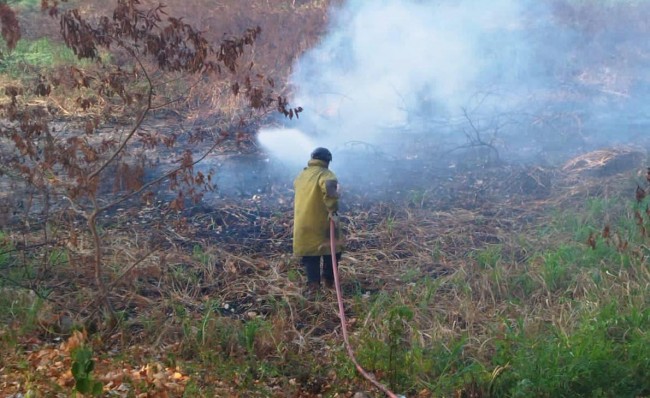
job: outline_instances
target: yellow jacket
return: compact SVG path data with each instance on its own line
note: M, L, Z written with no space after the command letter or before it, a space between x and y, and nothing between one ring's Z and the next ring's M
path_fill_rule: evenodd
M295 195L294 206L293 251L295 256L317 256L330 254L329 223L328 213L338 211L338 183L335 174L327 168L327 163L317 159L311 159L306 167L297 177L294 182ZM337 228L337 245L336 250L339 254L343 248L340 239L340 228Z

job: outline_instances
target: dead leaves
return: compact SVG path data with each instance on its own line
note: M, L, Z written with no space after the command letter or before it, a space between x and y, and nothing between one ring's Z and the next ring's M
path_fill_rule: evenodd
M277 99L277 108L278 112L283 114L285 117L289 117L291 120L294 116L299 119L299 113L303 111L303 107L289 108L288 105L288 101L283 97L279 96Z
M0 3L0 16L1 34L6 43L8 49L13 50L21 37L20 27L15 13L7 3Z
M136 392L136 397L143 398L148 398L153 397L162 398L182 395L186 385L189 380L189 376L184 375L175 368L169 368L157 363L149 364L133 369L127 367L120 370L116 370L108 373L98 379L105 382L105 390L119 391L123 389L127 391L131 389L131 385L145 385L147 391ZM123 382L125 379L132 381L126 385L128 389Z
M89 343L86 332L75 331L68 339L58 345L48 345L36 339L25 340L20 342L32 349L26 353L26 367L17 366L11 370L7 367L0 368L0 396L12 396L18 394L26 394L30 391L39 391L46 396L67 396L73 391L75 382L71 371L72 365L71 353L76 349ZM182 396L190 377L176 367L168 367L156 361L134 366L109 359L94 358L95 362L93 377L104 385L103 391L111 396L120 397L134 396L140 398L162 398ZM59 393L65 390L69 393Z

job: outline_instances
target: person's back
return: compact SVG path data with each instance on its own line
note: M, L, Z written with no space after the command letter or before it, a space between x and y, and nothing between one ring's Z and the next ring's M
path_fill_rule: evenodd
M294 183L295 194L294 213L294 240L293 247L295 256L317 256L329 254L329 245L322 245L329 242L329 222L328 213L338 211L338 196L335 189L336 179L334 173L327 169L325 162L320 160L312 159L296 179ZM327 185L335 186L331 187L329 195Z
M332 158L330 152L324 148L317 148L312 154L307 166L297 177L294 182L295 195L294 210L293 249L294 255L302 257L302 262L306 269L308 281L311 287L315 287L320 284L320 268L321 256L324 260L323 277L327 285L331 285L333 279L329 238L329 219L338 211L338 182L335 174L327 168ZM337 241L337 257L343 248Z

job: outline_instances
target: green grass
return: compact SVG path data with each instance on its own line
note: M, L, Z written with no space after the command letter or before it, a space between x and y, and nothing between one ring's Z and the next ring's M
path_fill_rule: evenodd
M590 306L576 306L572 314L575 318L575 329L534 319L505 320L493 338L486 342L495 352L487 358L476 357L474 344L467 334L461 334L449 340L439 340L423 345L416 337L415 313L410 306L399 304L403 296L380 294L368 308L383 320L361 335L356 343L358 360L368 370L383 375L383 379L396 392L413 394L423 387L427 388L437 396L450 396L456 391L471 388L493 397L629 397L646 396L650 391L650 381L646 372L650 365L650 309L644 299L644 292L636 291L636 296L629 302L602 302L594 309ZM339 378L355 377L348 367L340 367Z
M192 254L193 258L201 263L201 264L206 265L210 265L211 260L210 255L205 252L202 246L195 244L193 247Z
M364 368L370 371L384 375L384 380L394 392L414 397L421 388L428 388L437 396L446 396L468 385L477 384L488 376L482 364L465 350L470 343L466 335L462 335L449 341L437 341L430 345L422 345L412 327L414 312L407 306L394 304L385 309L385 318L383 322L383 334L371 333L364 335L358 343L357 358ZM351 377L345 367L339 377Z
M11 252L13 245L7 241L7 236L2 232L0 232L0 282L0 325L13 325L14 327L7 329L8 334L0 334L5 341L14 340L17 335L29 334L38 327L37 317L39 312L43 306L43 300L31 291L22 287L30 276L32 268L16 267L15 252Z
M29 72L35 68L52 68L59 65L76 65L80 62L71 50L61 43L56 43L46 38L34 40L20 40L17 44L16 48L11 52L7 52L5 47L1 49L4 56L0 61L0 73L6 73L13 77L17 77Z
M382 292L370 300L355 300L354 312L361 318L370 320L355 343L359 361L369 370L378 373L396 392L413 394L425 387L437 396L451 396L460 391L476 391L485 396L504 397L628 397L647 396L650 392L650 382L645 369L650 368L649 301L647 297L648 262L641 254L646 244L633 211L641 205L617 200L589 199L580 210L557 212L548 227L540 230L540 240L544 245L528 245L526 250L532 254L524 263L512 264L506 244L490 245L472 251L466 272L434 280L410 275L412 268L404 268L414 286L406 291L391 293ZM500 321L490 316L483 325L494 332L490 335L475 335L468 330L424 340L420 331L426 324L430 328L426 332L435 336L439 326L449 327L447 317L435 311L436 305L461 314L463 307L469 307L485 296L505 317ZM601 236L604 225L611 225L612 237ZM613 234L629 243L624 249L618 246ZM590 235L595 237L595 248L586 243ZM437 304L450 295L455 301ZM347 377L343 367L340 377ZM646 215L643 222L650 223Z
M472 256L476 261L478 266L482 269L495 268L502 258L502 245L495 244L493 245L488 245L481 249L475 251Z
M7 236L4 232L0 231L0 270L1 270L7 267L12 259L11 251L14 247L9 241Z
M546 334L530 336L516 332L499 341L497 345L503 352L496 356L493 365L505 368L492 385L492 397L528 397L532 396L563 397L632 397L645 396L650 393L650 380L646 373L650 365L650 338L647 333L650 322L650 309L634 307L625 309L615 301L599 309L596 314L583 314L580 325L573 333L567 334L556 328L550 327Z
M36 9L40 10L41 0L7 0L7 4L15 8L21 8L36 11Z

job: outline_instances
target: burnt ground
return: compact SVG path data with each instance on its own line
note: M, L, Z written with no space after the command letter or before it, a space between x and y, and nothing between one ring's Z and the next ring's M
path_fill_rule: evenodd
M219 157L221 170L240 173L238 178L218 180L217 190L208 192L198 205L188 201L183 211L170 210L168 199L174 195L161 189L156 200L144 206L140 201L126 202L103 216L101 224L106 283L111 289L111 303L122 319L120 328L105 324L92 308L96 296L92 265L92 244L84 233L83 219L69 215L60 219L77 231L74 240L69 230L60 229L58 243L27 253L41 266L22 286L45 296L45 309L39 319L39 337L47 341L69 335L71 326L80 324L90 331L102 331L104 350L119 350L119 346L145 345L151 350L171 351L189 360L198 353L186 333L187 322L201 322L209 312L222 315L219 322L270 319L279 332L270 343L259 342L258 356L273 350L280 340L289 350L306 350L327 357L332 344L338 344L340 328L335 300L306 301L301 293L304 285L301 267L291 255L292 199L290 170L278 179L277 166L263 157L230 155ZM482 164L464 159L416 158L399 160L378 154L375 160L355 163L336 162L343 192L341 214L347 245L340 267L346 314L354 330L356 319L355 301L394 291L407 291L412 283L423 278L437 279L458 273L477 251L495 245L502 247L503 260L514 267L524 262L545 243L535 233L554 208L579 206L592 197L619 195L633 199L638 183L646 188L647 153L640 151L612 148L583 154L555 167L508 163ZM452 285L443 285L436 299L454 333L470 332L477 336L490 335L479 320L458 311ZM18 247L42 241L37 213L28 224L21 223L8 237ZM303 390L319 392L328 388L320 376L306 376L298 382ZM240 344L220 340L214 343L234 356L246 356ZM23 259L5 265L9 272L28 269ZM514 286L509 294L523 297L527 293ZM356 177L344 171L347 165L350 170L363 170ZM481 275L466 275L480 283ZM477 307L484 300L477 296Z
M342 178L341 218L347 235L346 257L351 263L367 261L363 257L370 256L373 263L394 263L400 266L416 266L434 277L450 273L451 262L463 260L472 251L490 244L506 244L510 236L536 227L552 205L577 195L577 201L603 194L612 183L626 196L633 197L636 186L628 181L630 172L642 178L647 157L643 152L611 149L584 155L556 168L507 164L462 167L419 160L377 162L372 175L377 184L357 178L348 187ZM192 294L197 296L210 295L231 296L229 310L232 315L244 316L249 310L259 311L260 296L271 295L274 289L267 286L260 291L228 292L229 288L238 289L247 283L246 278L253 280L271 271L285 274L291 269L301 271L291 256L292 196L290 177L278 181L261 166L256 172L247 174L252 180L242 182L236 194L219 191L206 193L203 203L192 205L180 212L169 210L164 199L144 208L119 208L111 215L111 229L126 236L140 235L147 246L165 250L194 251L194 259L181 261L181 268L191 273L197 257L210 262L217 282L200 284ZM395 275L391 273L382 277L372 273L372 267L366 272L361 270L346 287L350 292L377 291ZM445 253L447 262L421 257L435 250ZM513 260L520 261L528 255L514 247L511 252ZM301 284L291 281L289 290L295 293ZM591 187L588 194L578 188L586 185ZM203 269L196 276L199 281L205 277ZM260 158L260 164L267 165L267 160Z
M347 230L347 249L349 253L373 253L380 259L394 259L400 261L417 255L421 248L419 241L441 245L442 249L458 257L481 245L499 243L505 234L533 225L543 213L538 211L545 204L565 195L574 187L618 178L626 173L635 173L641 182L648 158L645 151L622 147L590 152L577 156L558 166L541 166L480 159L474 150L399 159L379 152L342 153L332 167L339 177L342 193L340 214ZM128 241L138 238L132 245L136 252L151 250L197 250L216 246L222 257L239 257L243 264L291 257L292 180L297 172L248 148L243 152L231 148L209 158L194 171L215 171L215 189L203 193L201 202L195 203L187 199L182 211L170 209L169 202L176 194L159 185L154 199L144 205L139 197L110 209L102 217L102 228ZM3 221L24 237L43 223L38 203L13 185L5 185L3 200ZM382 232L373 234L395 220L408 223L414 239L398 244L385 254L386 239L396 240ZM79 234L83 234L84 221L70 209L67 201L53 205L53 212L63 210L60 221L71 223ZM71 262L84 263L89 259L87 247L69 252ZM221 288L220 284L199 289L206 294ZM625 194L633 198L635 185L628 182ZM64 234L58 243L69 246L70 234ZM121 194L112 190L110 180L107 184L107 197ZM215 260L215 272L222 272L225 265ZM435 269L436 264L427 264L433 274L447 272ZM447 235L450 229L459 233L454 238ZM242 277L252 272L246 265ZM31 211L28 223L22 216ZM111 248L107 254L115 255L116 248ZM157 173L146 176L151 180ZM158 172L169 168L163 165Z

